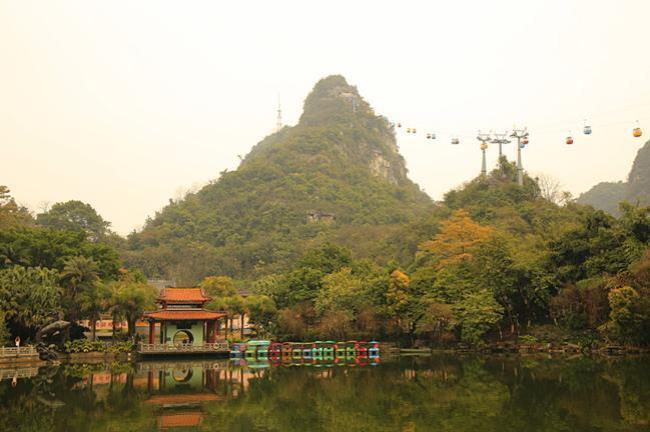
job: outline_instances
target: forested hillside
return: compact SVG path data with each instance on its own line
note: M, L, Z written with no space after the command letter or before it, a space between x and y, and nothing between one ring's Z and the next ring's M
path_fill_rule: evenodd
M171 278L182 284L192 284L211 274L223 274L241 278L248 278L285 270L309 248L330 241L349 248L359 257L371 257L381 262L407 257L395 242L386 242L405 225L414 221L433 208L432 202L407 176L404 161L398 151L392 127L384 117L376 115L368 103L340 76L330 76L318 82L305 101L303 113L297 126L287 127L265 138L252 149L236 171L222 173L217 180L177 202L172 202L148 221L142 231L129 236L128 249L124 254L127 264L142 268L148 276Z
M536 181L525 175L523 188L517 185L515 166L503 159L499 167L486 176L481 176L446 194L444 202L419 221L404 226L394 239L406 249L416 244L409 266L380 265L364 260L333 244L310 250L286 272L260 278L252 284L252 291L271 300L277 309L271 320L254 309L250 311L252 322L261 324L273 323L272 332L286 339L381 337L411 345L416 343L451 344L460 341L478 345L487 339L514 338L525 334L528 341L571 340L587 347L600 338L648 345L650 261L650 209L623 204L621 217L617 219L601 211L569 201L559 205L544 198Z
M623 201L634 203L638 202L642 205L646 205L650 204L650 141L648 141L638 152L631 169L626 182L601 182L588 191L580 195L577 201L583 204L588 204L614 215L619 215L619 203Z

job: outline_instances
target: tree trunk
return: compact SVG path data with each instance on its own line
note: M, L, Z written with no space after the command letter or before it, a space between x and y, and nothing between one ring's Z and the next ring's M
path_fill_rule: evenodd
M246 316L242 313L240 316L240 338L243 339L244 337L244 316Z
M118 315L114 314L112 316L112 338L113 342L116 342L116 332L117 320L117 316Z
M129 337L134 344L136 343L135 338L135 319L130 317L129 318L127 322L128 328L128 333Z
M93 318L92 320L91 318L91 327L92 341L96 341L96 326L97 320Z

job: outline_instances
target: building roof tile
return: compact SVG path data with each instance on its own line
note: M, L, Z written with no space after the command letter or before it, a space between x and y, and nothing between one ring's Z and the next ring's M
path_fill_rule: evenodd
M202 309L186 310L167 310L163 309L163 310L145 313L143 316L144 319L152 319L157 321L180 320L212 320L227 316L226 314Z
M160 292L157 300L168 303L203 303L211 300L211 297L207 296L201 288L163 288Z

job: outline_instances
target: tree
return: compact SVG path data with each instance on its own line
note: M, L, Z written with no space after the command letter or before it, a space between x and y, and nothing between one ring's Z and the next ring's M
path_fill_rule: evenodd
M101 240L107 235L110 224L101 217L91 205L77 200L73 200L65 202L56 203L47 211L37 215L36 221L39 225L57 230L70 231L79 231L84 232L90 241L95 242Z
M318 294L315 303L315 308L318 313L322 313L326 311L342 311L354 315L360 308L361 303L364 299L364 289L362 280L352 275L352 271L349 267L345 267L337 272L329 274L323 277L322 282L322 288Z
M410 291L409 293L410 280L407 274L398 269L394 269L390 274L388 287L386 297L387 306L389 315L396 317L398 317L406 312L409 303Z
M540 191L541 197L554 204L559 205L563 203L564 195L562 189L562 185L557 179L550 175L546 174L540 174L536 179Z
M412 291L410 277L397 268L390 273L388 285L386 293L386 306L388 316L394 320L400 333L406 333L409 339L411 346L415 341L415 337L419 324L426 314L426 307L422 297Z
M270 297L263 295L251 295L245 299L245 307L248 313L250 323L255 326L257 334L266 334L271 328L277 316L277 308L274 301Z
M304 302L314 303L322 288L323 278L327 275L338 271L345 267L351 267L353 264L351 253L346 249L327 243L319 247L308 251L296 264L293 270L289 272L281 285L283 289L282 293L284 298L279 298L279 295L274 298L279 305L286 306L292 306Z
M111 295L107 285L99 281L81 292L79 296L79 303L81 310L82 316L87 317L91 324L91 337L93 341L96 340L96 323L101 317L101 313L105 311L109 308Z
M7 326L7 325L4 312L0 312L0 346L2 346L7 342L9 341L10 337L10 332Z
M245 315L247 311L247 303L243 297L239 295L232 279L227 276L208 276L198 285L213 297L213 300L209 303L208 307L225 312L229 323L226 327L226 332L233 330L233 323L236 316L240 317L240 337L243 338L244 334L244 325Z
M448 304L438 302L432 299L425 299L426 312L424 316L422 324L418 330L418 333L431 333L440 341L442 333L454 324L454 319L452 306Z
M85 234L81 232L58 231L39 227L21 227L7 230L0 230L0 269L17 265L28 267L38 267L58 269L62 271L68 259L77 256L82 256L92 259L97 263L100 277L106 279L117 277L120 266L120 259L116 250L112 247L102 243L92 243L87 240Z
M33 222L32 217L28 209L17 204L14 199L10 194L8 186L0 185L0 230L15 227L31 224Z
M642 295L636 290L629 286L612 289L608 295L610 310L610 321L604 326L603 330L609 333L622 342L631 343L640 343L645 344L650 343L650 336L648 336L650 329L650 299L648 293Z
M83 310L81 300L84 296L86 301L95 301L99 304L100 286L99 270L96 262L91 259L81 256L68 258L61 274L61 284L63 287L62 305L64 309L65 316L68 321L75 323L83 316ZM98 306L97 304L90 308Z
M203 280L199 285L205 292L211 296L226 297L231 296L236 294L236 288L233 281L230 277L226 276L210 276L203 279Z
M244 316L246 312L246 304L244 298L237 294L233 295L220 297L215 297L208 305L209 308L222 311L226 314L227 323L226 328L226 336L233 331L235 317L239 316L241 321L240 330L240 337L243 337L243 328Z
M341 310L326 310L323 314L317 328L319 336L328 339L343 340L347 339L352 329L353 316L349 311Z
M58 284L59 276L56 270L37 268L27 268L15 266L0 271L0 314L4 314L4 319L14 335L20 335L24 337L32 337L40 327L57 318L61 310L61 289Z
M137 320L141 317L145 310L155 308L156 289L141 281L132 273L125 270L118 280L110 284L112 312L114 317L122 317L127 321L129 338L134 340L135 336L135 325Z
M281 309L278 315L278 328L281 338L290 340L293 339L301 340L305 338L308 332L308 327L307 323L313 310L310 310L310 306L304 304L300 304L293 307Z
M481 344L483 335L497 324L501 318L504 309L495 301L491 293L487 290L480 290L480 291L467 294L462 301L452 306L454 317L458 323L460 329L462 341L475 345Z
M422 243L419 247L420 253L425 257L432 257L436 262L438 267L473 259L473 253L478 246L486 240L492 231L490 227L481 226L472 221L468 214L465 210L457 210L452 213L450 218L440 223L440 227L439 231L432 240Z
M580 224L575 228L568 231L560 237L549 242L549 262L561 283L571 283L583 279L600 276L604 273L615 274L625 270L630 263L622 247L626 239L626 233L615 218L600 211L589 211L579 220Z

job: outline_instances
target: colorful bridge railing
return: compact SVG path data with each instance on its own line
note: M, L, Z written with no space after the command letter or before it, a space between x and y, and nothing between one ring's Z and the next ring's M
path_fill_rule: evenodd
M189 354L194 353L225 353L229 352L229 346L228 342L217 342L215 343L207 343L194 345L186 344L173 345L169 344L156 344L140 343L138 346L138 352L141 354L180 354L185 353Z

